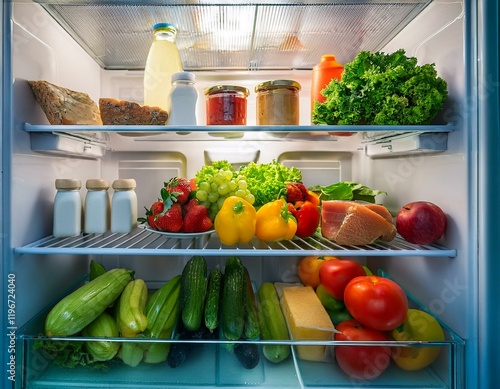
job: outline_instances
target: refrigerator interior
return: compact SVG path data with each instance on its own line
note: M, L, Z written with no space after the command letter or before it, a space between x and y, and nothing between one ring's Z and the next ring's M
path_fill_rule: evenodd
M270 31L280 41L269 43L271 49L258 51L252 59L215 45L225 42L221 36L212 37L219 56L191 48L190 38L199 42L217 22L215 7L199 6L199 12L207 24L197 25L199 35L180 33L179 44L186 69L196 73L199 94L197 112L199 125L205 122L204 88L217 83L240 84L253 91L248 100L248 125L255 130L255 84L270 79L294 79L301 84L301 128L278 132L260 131L209 132L205 130L184 134L173 131L156 135L121 132L96 132L92 142L78 142L71 136L26 130L24 124L47 125L47 121L26 81L42 79L74 90L87 92L96 102L102 96L142 102L142 60L150 41L127 40L127 34L145 28L134 24L112 25L117 34L109 37L117 44L100 52L102 40L93 23L78 25L85 7L96 8L103 19L95 22L105 24L112 21L113 7L90 2L72 12L64 11L65 2L43 9L49 3L15 2L3 9L12 15L11 43L12 73L11 132L2 140L9 142L10 163L5 175L11 184L3 192L11 207L3 210L4 230L10 247L18 250L4 262L7 274L15 274L16 299L16 325L19 329L85 275L91 259L100 260L107 268L124 267L134 269L136 277L158 285L176 275L195 251L154 254L151 249L144 255L117 250L113 252L68 250L48 254L30 250L27 245L51 235L55 178L79 178L83 183L90 178L136 178L139 214L157 198L160 185L172 176L192 177L204 163L225 159L237 166L251 161L268 162L275 159L284 164L301 168L306 185L325 185L341 180L353 180L388 193L377 199L394 214L403 204L418 200L431 201L441 206L448 218L447 232L439 244L454 252L450 255L409 252L405 255L363 252L359 255L344 253L375 269L383 269L465 342L465 352L448 344L437 373L439 386L431 378L427 387L477 387L478 287L476 156L474 152L477 122L463 111L473 93L468 83L475 68L470 59L472 12L463 1L436 0L406 13L396 27L388 22L383 6L367 8L363 21L373 18L381 24L376 32L373 24L357 24L344 17L338 25L339 40L333 34L323 38L320 49L302 52L295 47L272 56L273 51L290 33ZM449 99L438 121L443 124L452 123L453 130L432 132L425 139L430 149L446 145L446 151L426 152L426 147L373 157L366 156L371 133L359 132L350 137L335 137L311 127L309 98L311 67L326 50L336 50L338 61L349 62L360 49L391 51L403 48L422 63L435 63L438 74L448 82ZM323 387L332 385L356 387L343 377L334 377L336 381L314 382L313 375L322 376L326 364L290 366L258 368L238 383L230 369L234 361L225 360L219 344L202 349L209 355L199 363L214 362L205 369L227 368L217 382L184 382L187 375L178 373L176 384L182 386L243 386L246 378L250 384L265 387ZM295 271L300 254L292 250L292 256L280 253L272 258L260 251L255 254L245 251L242 258L256 284L266 281L297 282ZM54 381L44 381L45 372L59 376L61 388L80 376L64 370L51 372L50 362L27 358L33 365L24 367L16 384L29 381L33 387L53 387ZM386 380L374 381L372 387L402 387L414 380L416 387L424 387L423 376L412 377L393 370ZM138 378L150 374L149 387L162 387L163 372L155 367L146 367L136 373L125 370L116 374ZM309 27L313 20L303 11L301 21L291 13L296 35L307 45L312 38L299 29ZM153 12L167 7L134 6L128 24L139 15L152 23L156 21ZM207 258L210 267L223 265L229 251L221 255L210 254ZM228 44L238 46L238 39L251 39L244 23L238 36ZM373 39L346 41L345 29L358 38L365 34ZM87 371L89 381L99 387L100 375ZM82 35L71 36L65 31L75 27L82 28ZM188 19L181 9L172 13L186 23ZM59 12L69 18L58 22L50 16ZM410 1L394 2L394 7L409 8ZM237 17L243 10L227 5ZM447 382L448 369L454 370L453 380ZM395 149L405 142L394 140ZM218 59L226 66L218 71ZM122 59L122 51L127 51L127 62ZM440 368L445 372L445 378L439 377ZM464 365L450 367L457 360ZM41 316L29 324L40 323ZM125 382L113 381L121 388Z

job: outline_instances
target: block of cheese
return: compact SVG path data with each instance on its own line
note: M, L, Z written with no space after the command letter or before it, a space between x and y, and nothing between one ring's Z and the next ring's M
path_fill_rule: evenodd
M45 114L50 124L57 125L101 125L102 123L98 107L94 101L85 93L75 91L52 84L46 81L41 80L39 81L28 81L32 89L37 100Z
M155 107L143 106L137 103L113 98L99 98L99 107L102 121L104 125L165 125L168 118L168 113L159 107Z
M285 315L290 332L294 340L333 340L335 329L327 312L321 303L313 288L309 286L291 286L283 288L281 302L283 311ZM297 348L299 358L311 361L325 361L327 357L325 345L303 345L295 347Z

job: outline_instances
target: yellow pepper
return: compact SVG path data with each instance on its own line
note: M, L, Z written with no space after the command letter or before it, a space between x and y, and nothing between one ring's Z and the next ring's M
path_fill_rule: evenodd
M256 211L252 204L242 198L235 196L230 196L224 200L223 204L216 216L214 222L214 227L220 241L225 245L232 245L238 243L247 243L252 239L255 234L256 218Z
M260 239L267 242L292 239L295 235L297 228L297 222L293 215L289 212L287 202L281 199L264 204L257 212L256 219L256 228L255 235Z

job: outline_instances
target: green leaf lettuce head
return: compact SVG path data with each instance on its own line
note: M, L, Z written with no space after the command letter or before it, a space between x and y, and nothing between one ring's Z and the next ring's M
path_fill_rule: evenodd
M341 80L333 79L321 93L326 99L324 103L315 102L312 114L312 120L314 124L330 125L354 125L358 124L377 125L419 125L430 124L442 107L448 96L447 85L446 81L437 76L434 64L417 65L417 59L413 57L406 57L405 50L401 49L391 54L386 54L382 52L371 53L367 51L361 51L352 62L345 64Z
M327 186L313 186L308 189L319 194L321 200L350 200L354 201L356 200L365 201L371 203L375 203L375 196L387 193L385 192L377 190L373 190L366 186L355 182L346 181L342 182L338 182Z
M286 195L286 182L302 182L302 176L301 171L297 168L285 166L274 160L269 163L256 163L252 162L240 168L239 173L245 177L247 181L249 191L254 195L255 199L254 206L258 207Z

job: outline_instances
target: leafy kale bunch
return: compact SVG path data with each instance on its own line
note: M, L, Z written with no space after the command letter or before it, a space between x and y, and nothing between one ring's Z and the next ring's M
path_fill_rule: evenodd
M324 103L315 102L312 118L313 123L327 125L353 125L357 124L380 125L416 125L429 124L442 107L448 95L446 81L437 76L434 64L417 65L417 59L413 57L406 57L405 50L401 49L391 54L386 54L381 52L371 53L367 51L361 51L352 62L346 64L340 81L333 79L321 93L327 98Z

